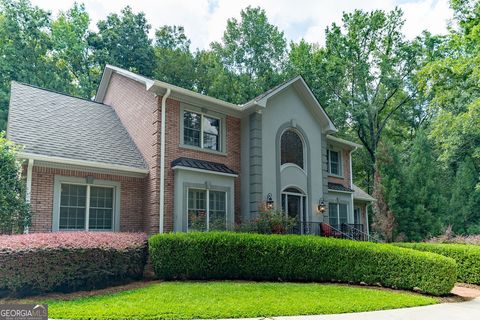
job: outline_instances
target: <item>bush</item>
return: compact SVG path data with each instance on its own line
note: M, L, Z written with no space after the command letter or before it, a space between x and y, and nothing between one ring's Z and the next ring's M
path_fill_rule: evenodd
M3 295L27 295L51 291L60 291L64 292L98 288L132 279L138 279L142 277L147 257L147 235L132 233L94 232L59 232L57 233L41 233L24 235L0 236L0 290Z
M298 221L294 218L288 217L283 211L277 210L271 209L273 210L262 210L259 212L259 216L248 223L243 225L236 225L236 231L241 232L252 232L264 234L287 234L289 230L293 228L298 225Z
M216 233L184 233L155 235L149 239L149 247L150 257L156 276L161 279L233 279L279 281L334 281L373 284L380 284L387 287L413 290L417 288L428 294L441 295L449 293L455 283L456 275L456 265L453 259L430 253L400 248L390 245L308 236L282 235L268 235L222 232Z
M0 234L6 234L23 233L24 229L30 224L30 213L29 206L26 202L25 197L25 184L21 177L21 165L16 158L16 152L19 148L11 142L4 138L4 134L0 131L0 220Z
M436 253L453 259L457 262L458 268L458 277L456 281L473 284L480 284L480 247L475 245L459 244L446 244L424 243L397 243L396 245L398 246Z

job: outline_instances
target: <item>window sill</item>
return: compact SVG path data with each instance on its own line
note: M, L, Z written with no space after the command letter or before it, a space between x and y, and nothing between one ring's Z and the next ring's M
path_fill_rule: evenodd
M212 154L222 156L227 156L227 154L226 152L218 151L207 149L197 147L193 146L186 145L184 144L180 144L179 147L183 149L193 150L196 151Z
M342 175L338 175L329 173L328 176L330 177L343 179L346 178Z

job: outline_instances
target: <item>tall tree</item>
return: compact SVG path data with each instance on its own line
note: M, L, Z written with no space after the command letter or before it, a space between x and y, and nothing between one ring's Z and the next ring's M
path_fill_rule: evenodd
M155 56L152 41L148 35L151 27L148 23L143 12L135 13L132 11L131 7L127 6L118 14L114 13L107 16L106 20L100 20L97 24L98 32L90 34L88 41L95 50L95 56L98 62L102 67L106 64L112 64L141 74L148 77L152 77L155 69Z
M95 63L93 55L93 51L88 42L90 18L83 5L75 3L72 8L65 12L61 12L51 25L51 33L52 43L51 58L56 65L58 70L56 76L62 79L59 81L64 81L66 88L65 92L87 98L91 98L94 96L98 81L101 74L101 66Z
M188 89L195 89L195 81L196 77L195 64L195 60L194 56L190 50L190 41L185 34L183 26L164 26L156 30L155 35L155 48L156 68L154 72L155 78Z
M231 74L238 84L237 89L242 93L234 95L229 101L237 103L243 103L261 93L269 89L282 81L282 72L284 68L287 56L287 44L284 34L275 26L269 22L265 11L258 7L256 8L248 7L241 11L241 17L240 21L234 18L228 20L226 29L223 36L222 42L215 42L211 44L212 51L216 54L227 71Z
M10 86L12 80L20 81L53 89L59 89L59 83L52 83L54 72L54 67L46 58L47 53L51 47L51 41L48 32L50 21L50 13L35 6L32 6L28 0L0 0L0 113L0 131L6 127Z

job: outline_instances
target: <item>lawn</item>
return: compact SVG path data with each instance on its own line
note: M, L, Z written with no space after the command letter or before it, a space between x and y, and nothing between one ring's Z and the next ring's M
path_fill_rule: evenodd
M416 294L342 285L302 283L264 283L224 281L226 282L167 282L151 284L144 287L112 294L94 296L65 301L58 300L48 301L50 318L79 319L173 319L259 317L290 315L327 314L368 311L434 304L439 303L437 299Z

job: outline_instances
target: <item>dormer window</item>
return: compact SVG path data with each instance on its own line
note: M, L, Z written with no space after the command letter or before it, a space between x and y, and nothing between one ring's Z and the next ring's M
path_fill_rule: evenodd
M296 131L289 129L284 132L281 137L281 165L286 164L294 164L303 169L304 169L304 159L303 142L299 135L298 135Z
M220 119L199 113L187 111L184 111L183 116L183 141L184 145L196 147L209 150L220 151Z
M342 176L341 154L339 151L329 150L327 150L327 165L328 171L331 175Z

